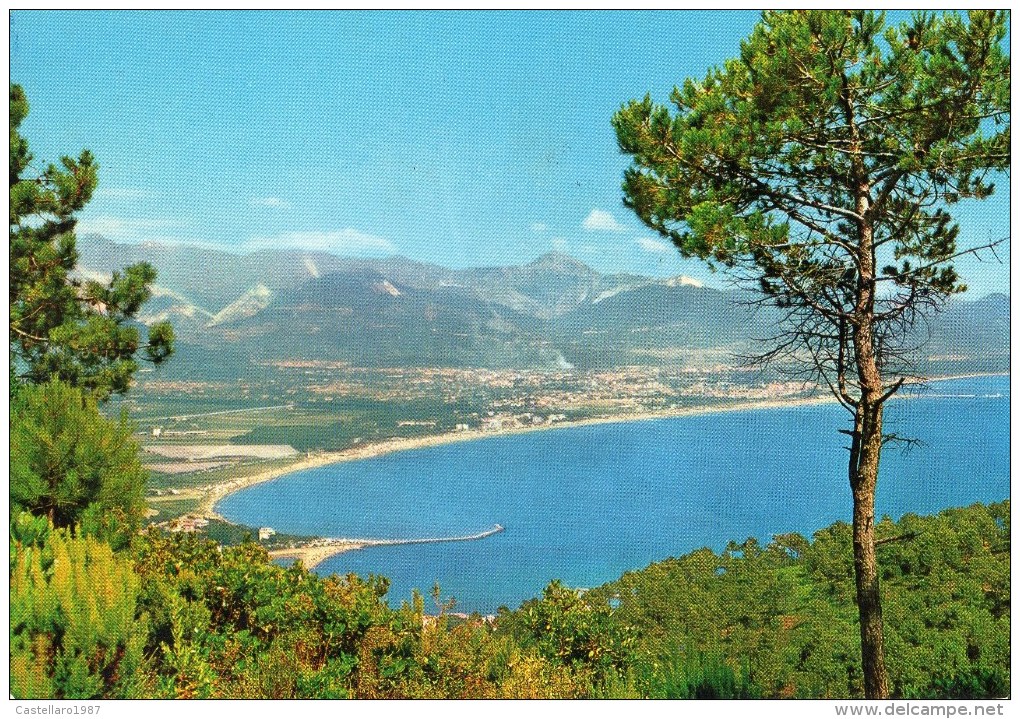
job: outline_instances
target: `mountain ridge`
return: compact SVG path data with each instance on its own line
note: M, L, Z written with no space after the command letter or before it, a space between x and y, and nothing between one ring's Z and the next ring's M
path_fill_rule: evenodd
M157 269L158 283L143 320L171 319L183 344L203 347L210 356L244 357L325 359L371 365L592 368L654 363L703 351L740 353L775 319L769 308L755 313L738 300L747 297L736 290L715 289L683 275L661 278L627 274L602 274L569 254L553 251L516 265L453 269L396 256L383 259L341 257L323 252L268 248L240 255L203 247L180 245L122 245L93 237L80 242L81 273L99 277L132 262L147 260ZM1009 296L998 294L966 302L955 297L928 329L933 359L970 355L995 364L1008 357Z

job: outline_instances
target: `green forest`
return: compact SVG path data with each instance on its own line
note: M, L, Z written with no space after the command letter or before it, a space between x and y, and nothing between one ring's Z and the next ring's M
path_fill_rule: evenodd
M718 554L706 549L655 564L583 594L553 581L540 596L514 610L502 609L493 621L455 616L440 596L417 596L395 609L386 604L387 581L384 577L320 577L298 566L277 567L254 542L226 548L199 537L148 531L116 550L96 532L82 527L55 530L46 518L20 513L11 526L11 687L16 697L449 698L842 698L863 696L848 525L838 522L811 537L784 534L765 547L749 539ZM1010 690L1009 501L881 522L879 532L889 540L880 547L890 675L894 696L908 698L978 698L1006 696Z

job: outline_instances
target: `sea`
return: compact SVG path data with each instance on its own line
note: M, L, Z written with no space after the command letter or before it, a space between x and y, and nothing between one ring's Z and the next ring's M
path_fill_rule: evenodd
M405 539L475 535L501 524L506 530L478 541L371 547L335 556L316 567L318 574L381 574L391 579L388 601L395 607L419 588L430 608L432 588L438 584L442 599L455 599L455 611L487 614L537 596L553 578L573 588L593 588L652 562L707 547L720 552L728 542L753 537L764 543L776 534L798 532L807 535L836 521L851 521L851 498L846 473L847 437L837 431L850 426L850 414L835 403L704 413L691 416L568 427L546 431L498 436L396 453L301 471L231 494L219 502L216 510L232 521L294 534L355 538ZM877 493L877 513L896 519L907 513L928 514L949 508L1009 498L1009 377L987 376L932 382L923 387L909 387L887 405L884 429L913 441L885 446Z

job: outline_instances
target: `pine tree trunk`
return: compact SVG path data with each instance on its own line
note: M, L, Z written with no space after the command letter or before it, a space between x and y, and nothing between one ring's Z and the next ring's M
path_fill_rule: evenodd
M855 189L855 210L859 216L857 246L858 277L856 306L853 321L853 350L861 395L856 405L855 422L849 467L849 477L853 498L853 549L865 695L868 699L882 699L890 696L884 660L882 611L874 532L875 518L875 496L883 438L882 427L883 405L885 400L880 358L876 352L875 319L875 291L876 261L871 208L871 190L862 160L857 156L853 163L857 185ZM851 114L847 114L855 149L860 150L859 137Z
M862 660L865 696L870 699L888 698L889 694L883 647L883 624L878 566L875 545L875 495L882 442L882 408L865 405L858 409L855 443L858 451L851 456L850 478L853 497L853 548L857 601L859 613Z

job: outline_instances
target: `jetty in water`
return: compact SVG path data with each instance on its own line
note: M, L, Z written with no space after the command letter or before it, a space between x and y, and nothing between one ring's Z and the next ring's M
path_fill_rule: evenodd
M497 523L490 529L476 534L459 536L400 539L321 538L312 540L300 546L273 550L268 553L272 559L292 559L301 560L307 569L311 569L327 559L340 553L375 546L391 546L473 541L481 540L504 531L505 527Z
M358 543L364 546L385 546L419 544L426 544L471 541L480 540L504 531L504 526L497 524L491 529L472 535L449 537L406 539L349 539L327 540L325 541L349 542Z

